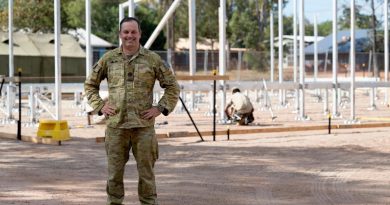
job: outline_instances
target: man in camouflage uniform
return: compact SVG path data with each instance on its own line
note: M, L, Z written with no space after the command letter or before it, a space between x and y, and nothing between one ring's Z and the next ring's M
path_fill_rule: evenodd
M179 86L172 72L157 54L142 47L139 42L141 33L139 21L135 18L125 17L120 24L119 36L122 42L122 46L108 52L94 65L93 71L85 82L85 92L89 103L94 109L94 113L104 114L108 118L105 141L108 164L108 177L106 190L108 195L107 204L122 204L124 197L124 191L123 178L125 165L129 158L129 153L131 149L136 161L139 176L138 193L141 204L157 204L157 198L154 171L154 164L158 157L158 146L154 128L155 117L161 114L168 115L174 108L178 100L179 92ZM153 89L156 79L164 90L164 94L156 106L152 106L153 100ZM100 82L107 78L109 93L109 99L105 104L99 95Z

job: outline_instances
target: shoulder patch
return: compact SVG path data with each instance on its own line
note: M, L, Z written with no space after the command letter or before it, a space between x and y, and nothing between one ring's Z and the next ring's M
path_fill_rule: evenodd
M94 72L98 72L100 68L100 67L98 63L95 63L94 67L93 65L93 70Z

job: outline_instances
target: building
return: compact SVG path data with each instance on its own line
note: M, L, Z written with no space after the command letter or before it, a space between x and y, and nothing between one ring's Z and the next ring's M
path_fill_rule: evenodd
M365 29L357 29L355 32L355 39L356 43L355 47L356 53L356 70L367 70L369 66L369 61L370 56L369 52L371 48L371 42L370 38L371 34L371 30ZM349 63L350 43L350 30L343 30L337 32L338 58L338 64L339 72L347 72ZM333 35L334 34L330 34L320 41L319 40L317 49L318 53L319 65L319 70L326 70L330 71L332 69ZM305 47L306 63L313 65L314 57L314 44ZM378 65L379 67L383 66L382 60L378 57Z
M14 46L13 48L15 73L20 67L22 70L22 74L24 78L24 82L40 82L38 83L54 82L55 67L54 66L54 34L29 33L19 32L15 32L13 35ZM62 82L79 82L85 79L85 53L76 40L71 35L65 34L61 34L61 58ZM0 74L2 75L9 76L9 41L7 32L0 32Z
M103 55L105 53L109 50L113 50L112 49L117 47L117 46L93 34L91 34L91 43L93 58L93 64L97 62ZM70 30L68 33L74 37L83 49L85 52L86 44L86 38L87 34L86 30L81 28L77 28L76 30Z

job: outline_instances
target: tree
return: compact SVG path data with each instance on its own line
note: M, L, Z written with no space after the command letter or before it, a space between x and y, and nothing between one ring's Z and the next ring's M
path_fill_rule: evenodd
M158 17L158 13L157 9L153 7L154 6L146 3L148 2L142 2L144 3L139 3L139 4L135 12L135 15L140 19L141 23L142 35L141 40L141 44L144 45L157 26L160 19ZM163 50L166 42L166 39L163 33L160 33L153 44L151 45L150 49L153 50Z
M15 28L20 29L27 29L33 32L39 32L37 31L48 32L54 32L54 2L45 0L14 0L14 24ZM3 6L0 11L0 23L1 27L5 27L8 23L8 4L7 7ZM67 17L66 13L61 9L61 20L68 18ZM67 4L72 0L61 0L61 7ZM62 21L62 27L67 28L68 26L66 22Z
M332 28L333 22L331 21L327 21L320 23L318 26L318 35L321 36L327 36L332 33Z
M268 49L264 46L263 42L266 38L267 34L266 35L267 28L269 24L269 14L271 9L277 10L277 0L262 0L248 1L230 0L228 4L230 9L228 13L229 21L228 29L229 33L228 37L232 45L236 45L242 47L258 50L264 50ZM282 7L288 1L284 0Z
M370 22L370 16L368 15L363 14L361 10L362 10L362 6L358 5L356 5L355 11L355 15L356 27L362 29L367 29L371 27ZM342 12L341 16L338 21L339 21L339 25L340 29L349 29L351 21L350 20L351 9L350 9L349 5L343 5L342 8Z
M16 29L26 29L32 32L54 32L54 5L53 1L43 0L14 0L14 24ZM113 0L109 1L105 0L91 0L92 32L98 36L113 43L118 43L118 5L124 0ZM63 33L70 29L85 27L85 1L61 0L61 26ZM146 3L142 3L137 5L136 15L142 21L141 28L143 31L143 37L140 42L144 44L149 36L157 25L157 15L156 4ZM4 0L0 0L0 27L5 28L8 23L8 7L4 5ZM154 49L163 49L165 43L165 39L162 34L161 34L151 48Z
M376 53L378 50L377 46L378 42L377 33L377 26L381 24L380 23L377 18L375 14L376 12L375 1L373 0L365 0L365 2L371 4L369 5L371 12L371 14L362 14L362 8L365 8L365 5L356 5L355 11L356 20L356 24L357 28L366 29L370 29L371 31L370 41L373 58L373 76L378 77L379 77L379 70L377 60ZM345 5L343 7L343 11L342 16L340 19L341 28L350 28L350 10L349 6Z

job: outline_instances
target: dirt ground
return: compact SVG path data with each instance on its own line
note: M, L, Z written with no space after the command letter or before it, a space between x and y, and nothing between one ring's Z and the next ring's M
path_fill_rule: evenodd
M375 129L345 130L329 135L321 131L244 135L232 135L230 142L220 136L215 143L210 137L206 137L206 142L201 142L195 137L168 139L160 139L160 158L156 165L156 174L159 202L163 205L177 205L181 204L202 205L209 204L224 205L297 204L390 204L390 139L388 134L390 128ZM105 204L106 159L103 144L90 139L75 137L61 146L28 143L5 139L0 139L0 204L26 204L37 205L76 204ZM137 198L137 175L134 160L132 157L126 167L125 181L126 191L125 204L139 204Z
M361 129L338 129L327 135L327 130L230 135L229 142L226 135L217 135L217 141L213 141L211 136L204 136L206 142L199 142L199 137L171 138L159 139L160 158L156 165L157 192L160 204L165 205L212 205L313 204L390 204L390 127ZM95 137L103 136L105 125L95 125L89 128L85 127L87 118L77 115L77 108L72 107L70 102L64 102L64 117L69 122L72 139L59 146L20 141L3 137L4 133L15 133L15 125L0 124L0 182L0 204L58 205L89 204L105 204L106 157L103 143L95 143ZM295 121L292 103L285 108L275 106L274 111L278 118L272 122L269 112L257 106L255 114L257 123L243 129L327 124L327 119L322 110L321 103L316 102L315 98L308 97L307 115L313 120L303 121ZM165 133L169 131L195 131L186 113L175 112L170 116L157 118L156 133ZM137 197L137 174L134 160L131 156L126 168L125 181L126 193L125 204L139 204ZM357 100L357 117L390 117L390 109L378 101L376 110L368 110L368 100ZM193 112L193 116L201 131L210 130L212 117L206 115L207 105ZM334 123L343 124L347 118L349 111L347 107L341 109L342 117L334 119ZM37 128L25 125L23 127L23 135L34 135ZM236 125L218 125L218 130L239 129ZM362 119L361 123L368 123L371 121ZM359 96L364 97L366 93L360 92Z

